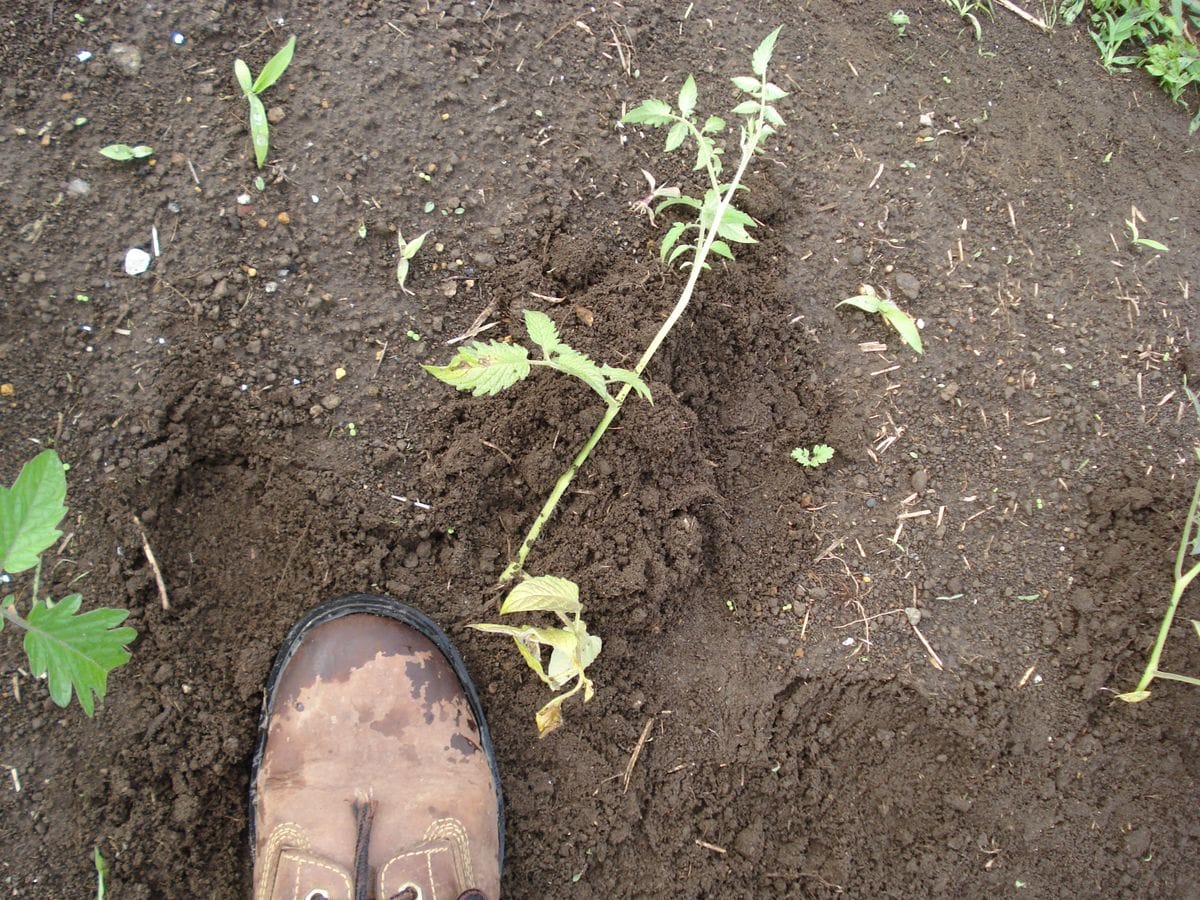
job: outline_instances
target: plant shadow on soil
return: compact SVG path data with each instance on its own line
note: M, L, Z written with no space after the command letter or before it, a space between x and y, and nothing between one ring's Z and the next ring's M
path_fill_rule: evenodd
M56 590L78 577L87 604L127 605L140 637L95 721L51 705L11 639L4 642L0 761L16 774L2 801L3 883L12 896L83 896L92 890L91 847L110 859L114 897L241 896L249 890L245 794L261 687L278 642L303 610L339 592L385 591L422 607L453 634L484 694L509 802L506 892L513 897L989 896L1026 887L1031 896L1196 896L1197 694L1169 684L1137 708L1112 699L1135 682L1169 592L1171 559L1191 488L1196 424L1179 388L1194 359L1190 289L1199 216L1187 119L1143 77L1101 78L1086 31L1063 27L1044 37L1007 13L984 23L982 45L941 4L925 4L900 40L881 2L655 5L281 3L86 4L13 2L0 23L4 248L0 380L13 386L0 419L5 484L40 443L70 461L71 534L49 576ZM623 108L696 72L703 111L722 112L757 40L784 24L776 59L788 126L757 165L747 202L763 242L703 279L695 303L648 373L656 404L628 406L533 551L529 569L579 580L591 629L605 638L593 703L569 706L564 730L538 742L531 717L547 695L508 644L464 628L495 613L495 580L553 482L602 412L585 389L544 373L490 401L456 396L421 373L486 308L495 338L517 331L527 305L549 312L580 351L628 366L670 308L682 280L656 264L657 230L628 212L646 167L664 184L691 178L684 161L660 156L660 136L616 126ZM281 109L261 194L231 69L235 55L260 63L294 31L296 60L269 99ZM865 282L888 289L924 322L925 356L916 358L879 321L832 306ZM407 234L433 228L401 295L394 282L397 225ZM154 145L155 164L112 165L94 150L117 139ZM164 253L140 279L120 272L126 247L147 244L154 224ZM1166 255L1130 249L1121 222L1136 203ZM812 473L788 459L790 448L822 441L837 448L834 462ZM1200 651L1180 627L1167 651L1170 668L1200 673ZM165 571L171 606L163 610L135 515ZM899 610L916 605L939 671ZM625 790L622 775L647 721L651 730Z

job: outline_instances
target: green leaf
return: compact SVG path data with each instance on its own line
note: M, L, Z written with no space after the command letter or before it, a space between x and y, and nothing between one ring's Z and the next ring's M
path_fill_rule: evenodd
M422 366L425 370L439 380L461 391L471 391L474 396L492 396L528 376L530 369L527 350L524 346L493 341L486 343L475 341L469 345L461 347L449 363L444 366Z
M562 343L557 349L554 356L547 361L553 368L578 378L598 393L607 402L611 403L612 399L607 389L607 382L599 366L584 354Z
M739 222L729 220L728 216L723 216L722 221L718 223L717 232L720 237L729 240L739 243L744 243L748 244L757 243L757 240L748 233L744 225Z
M718 133L724 130L726 125L725 120L717 116L710 116L705 122L702 129L702 133Z
M796 447L791 453L791 458L798 462L803 466L815 469L828 462L833 458L835 451L830 446L823 444L817 444L810 450L803 447Z
M752 55L751 66L753 72L760 77L765 77L768 65L772 56L776 41L783 26L779 26L764 38Z
M664 200L657 205L655 209L655 214L657 215L667 208L677 205L684 205L697 210L701 209L701 202L694 198L687 196L681 196Z
M547 315L539 311L527 309L524 314L526 329L531 340L540 347L546 357L561 346L561 342L558 331L552 319Z
M261 168L266 160L269 150L269 126L265 110L261 100L256 94L250 93L247 97L250 111L249 120L249 125L257 166Z
M1160 252L1169 252L1169 248L1161 242L1147 238L1139 238L1133 241L1134 244L1147 247Z
M521 612L548 612L569 615L578 615L582 610L582 605L579 600L579 586L570 580L553 576L539 576L530 578L513 588L504 601L499 611L503 615Z
M682 145L689 132L687 123L682 121L677 121L672 127L668 133L665 144L664 151L668 153L672 152Z
M292 60L296 42L296 38L294 34L288 41L266 64L260 72L251 89L254 94L260 94L273 85L281 78Z
M763 108L763 116L766 121L777 127L785 127L785 121L774 107L768 105ZM774 131L764 128L764 132L767 136Z
M744 116L757 115L760 108L760 102L753 100L746 100L734 107L731 113Z
M652 397L649 388L635 372L627 369L603 365L601 371L605 378L612 382L617 382L630 385L640 398L648 402L653 403Z
M397 267L396 274L398 283L401 289L406 293L414 293L407 289L406 284L410 266L410 260L402 255L397 262Z
M844 305L850 305L865 312L879 314L900 335L901 339L919 354L923 353L923 346L919 331L913 318L899 307L890 298L882 298L875 294L868 286L864 293L844 300L836 304L835 308Z
M1191 620L1191 623L1194 627L1197 633L1197 636L1200 637L1200 620Z
M654 126L662 126L672 121L672 110L669 104L663 101L655 99L647 99L633 109L628 111L621 121L628 124L644 124Z
M398 234L400 252L405 259L410 260L414 258L421 248L429 232L428 230L410 241L406 241Z
M788 96L788 92L784 91L773 83L768 82L763 85L762 99L767 102L773 102Z
M1130 703L1135 703L1143 701L1150 697L1150 691L1146 690L1140 691L1132 691L1117 695L1117 699Z
M253 80L250 70L245 62L240 59L235 59L234 66L235 76L242 91L243 95L248 96L253 93Z
M102 700L106 694L108 673L127 662L131 656L126 646L136 638L136 631L128 627L117 627L128 617L128 610L98 609L78 614L82 599L79 594L71 594L52 606L41 600L36 601L30 611L24 645L34 677L47 676L50 695L57 705L68 706L73 690L88 717L94 714L94 696Z
M689 74L681 88L678 99L678 106L681 116L690 119L695 110L698 95L696 83L692 75Z
M732 83L742 91L757 96L761 89L761 83L758 79L748 76L736 76L731 79Z
M713 253L726 259L733 260L736 259L729 246L724 241L714 240L710 248Z
M96 900L106 900L107 890L107 877L110 872L110 867L107 861L103 856L98 846L94 846L93 862L95 867L97 878L97 891Z
M665 263L667 256L671 249L677 242L680 237L688 227L689 223L683 222L677 222L672 225L665 234L661 242L660 249L660 261Z
M670 253L666 262L669 265L673 264L679 257L688 251L696 249L694 245L679 245ZM681 266L682 268L686 268L686 266Z
M41 554L58 540L62 533L57 527L65 516L66 480L62 462L53 450L45 450L24 465L11 488L0 486L0 571L16 574L35 567Z

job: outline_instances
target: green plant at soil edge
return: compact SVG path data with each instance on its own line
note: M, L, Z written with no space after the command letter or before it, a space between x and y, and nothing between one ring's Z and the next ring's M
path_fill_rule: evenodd
M24 648L34 677L47 677L50 696L60 706L68 706L73 691L87 716L94 714L94 698L104 699L108 673L130 660L127 646L137 636L134 628L120 627L128 615L128 610L102 608L80 613L82 596L74 593L55 601L40 596L41 556L63 535L58 526L68 511L65 505L66 482L63 464L55 452L47 449L25 464L11 488L0 486L0 582L10 584L11 576L33 570L28 611L23 617L17 610L17 596L9 594L0 599L0 630L7 622L25 631Z
M96 873L97 883L97 887L96 900L106 900L107 892L107 877L110 871L109 864L102 854L99 847L94 847L93 861Z
M1150 696L1150 686L1155 679L1178 681L1200 687L1200 678L1162 671L1159 665L1181 599L1193 580L1200 574L1200 560L1185 571L1184 566L1189 555L1193 557L1200 556L1200 480L1198 478L1181 534L1174 565L1172 592L1147 664L1137 685L1133 690L1118 695L1119 699L1132 703L1141 702ZM1185 389L1196 411L1200 416L1200 398L1185 385ZM1200 621L1192 620L1192 625L1200 638ZM1200 461L1200 449L1196 449L1196 455Z
M1160 85L1174 102L1187 106L1189 89L1200 85L1200 49L1195 42L1194 29L1200 28L1200 1L1191 0L1091 0L1091 35L1100 53L1103 65L1110 71L1119 71L1135 66L1143 68L1157 79ZM1189 132L1200 130L1200 109L1190 121Z
M120 162L124 162L147 158L153 155L153 148L146 145L131 146L123 143L116 143L100 148L99 153L109 159Z
M731 79L747 97L731 111L740 118L737 143L741 155L734 176L726 182L721 178L724 147L717 144L717 137L726 132L726 121L718 116L697 117L698 90L693 76L687 76L674 105L658 99L646 100L623 116L623 123L669 128L664 149L669 153L689 143L695 148L694 171L706 174L708 184L702 198L651 190L664 199L653 212L675 207L691 209L695 219L671 225L661 243L660 258L691 270L677 302L631 371L598 365L562 344L548 316L527 311L525 319L531 340L543 349L543 360L530 361L526 348L493 341L462 348L447 367L426 367L437 378L477 396L494 394L527 376L530 363L540 363L581 378L606 400L606 409L598 424L555 484L500 581L509 582L524 572L526 558L566 491L618 414L631 391L650 399L641 375L687 308L710 252L733 260L730 243L756 243L746 230L758 223L733 205L750 161L760 152L762 143L785 123L772 103L788 95L767 78L767 69L781 28L776 28L754 50L751 61L752 75ZM538 715L539 733L544 735L561 723L561 702L554 704L554 714ZM584 646L579 636L573 658L590 663L601 648L598 642ZM517 641L528 664L542 675L527 648ZM585 701L593 692L589 682L580 681L574 690L583 689ZM621 384L614 397L608 391L613 383ZM545 677L553 680L556 674L547 670Z
M397 229L398 249L400 254L397 264L396 277L402 292L411 295L415 293L406 287L406 283L409 271L410 262L420 250L429 232L426 231L410 241L405 240L401 232Z
M262 168L269 152L269 123L260 95L279 81L290 64L294 53L296 39L294 35L266 64L254 80L248 65L240 58L235 60L234 67L235 76L249 107L249 126L255 153L257 167Z

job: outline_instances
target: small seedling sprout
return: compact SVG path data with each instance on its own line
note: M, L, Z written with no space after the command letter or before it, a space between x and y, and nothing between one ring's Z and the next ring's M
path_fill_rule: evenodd
M730 244L756 244L748 229L759 224L733 204L751 160L762 152L762 144L785 123L773 104L788 94L767 78L767 69L781 28L774 29L755 49L750 62L753 75L732 78L733 85L747 96L730 114L740 119L736 140L716 141L728 128L724 117L697 115L698 87L692 75L685 80L674 103L649 98L625 114L623 124L667 128L664 152L671 153L688 144L696 149L693 168L708 184L701 197L686 196L681 189L659 187L651 174L645 173L651 192L634 208L656 215L675 206L691 212L693 219L672 224L659 245L662 262L691 270L675 306L631 370L600 365L563 342L553 321L546 314L527 309L524 321L530 340L541 349L542 359L531 359L527 347L498 341L475 342L461 348L447 366L425 366L434 377L475 396L492 396L528 376L532 366L544 366L578 377L605 401L606 409L595 429L558 479L500 581L508 583L524 572L525 559L574 479L617 416L632 391L649 402L651 395L641 375L687 308L710 253L731 261L734 257ZM586 701L594 689L582 672L600 651L600 640L589 635L579 616L578 586L565 579L553 579L562 591L572 590L565 607L526 605L511 599L526 585L544 584L536 577L517 584L500 611L554 611L567 628L546 630L477 624L477 629L512 635L529 665L555 690L577 676L576 687L545 706L537 716L538 732L544 735L561 723L561 701L582 689ZM723 153L736 146L741 155L732 179L723 178ZM543 644L553 647L549 668L543 671L537 652Z
M1161 242L1143 237L1139 234L1138 222L1146 223L1146 218L1135 206L1131 206L1131 215L1125 222L1130 235L1131 245L1143 247L1163 253L1169 252L1169 248Z
M246 62L240 59L235 59L234 68L235 76L249 107L249 124L257 167L262 169L269 152L269 126L266 112L259 95L279 81L290 64L294 53L296 38L293 34L284 46L266 63L255 80Z
M896 29L897 37L904 38L906 35L906 29L911 22L910 18L903 9L897 9L888 14L888 20Z
M411 241L406 241L398 229L397 234L399 251L400 255L397 264L396 277L402 292L411 296L414 292L405 287L409 271L410 262L420 250L429 232L424 232Z
M896 305L890 296L879 297L874 288L865 284L860 286L860 294L841 301L835 306L850 305L867 313L880 315L899 335L903 341L919 354L923 353L923 344L917 324L911 316Z
M991 6L991 0L945 0L946 4L959 15L961 19L971 25L977 42L982 40L982 28L979 20L975 13L982 13L990 17L994 16Z
M799 446L791 451L791 458L807 468L816 469L830 461L835 454L834 449L826 444L816 444L810 449Z
M114 161L123 162L146 158L152 156L154 152L153 148L145 145L137 145L133 146L121 143L116 143L100 148L99 153L104 156Z
M87 716L93 716L95 698L104 699L108 673L130 660L127 646L137 636L133 628L120 627L129 614L127 610L102 608L79 614L82 598L77 592L56 601L41 596L42 555L63 535L58 526L68 512L65 505L66 483L63 464L54 450L46 450L24 465L11 488L0 486L0 570L6 577L33 570L27 615L17 612L17 596L11 593L0 600L0 628L9 623L24 631L24 647L33 677L46 676L51 697L58 706L68 706L73 692Z
M98 846L94 847L93 862L95 867L97 882L96 900L106 900L107 892L107 879L110 869L109 864L102 854Z

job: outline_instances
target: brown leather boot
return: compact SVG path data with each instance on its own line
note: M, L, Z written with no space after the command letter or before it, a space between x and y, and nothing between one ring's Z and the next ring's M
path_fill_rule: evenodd
M461 659L443 632L426 616L390 598L355 595L332 600L307 614L289 633L270 674L251 776L251 834L255 900L455 900L497 900L504 851L503 802L493 749L478 698Z

